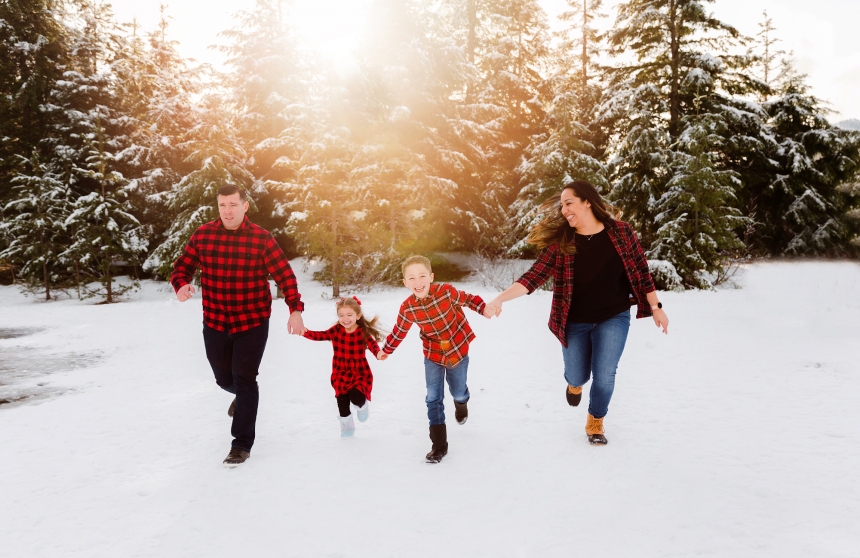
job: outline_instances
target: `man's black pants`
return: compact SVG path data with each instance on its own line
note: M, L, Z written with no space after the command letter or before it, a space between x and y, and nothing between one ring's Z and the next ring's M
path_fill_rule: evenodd
M269 322L267 318L262 324L248 330L233 334L229 334L209 327L204 324L203 334L206 354L212 368L217 383L220 387L236 396L236 402L231 431L233 438L232 447L243 449L250 452L255 438L255 425L259 399L259 393L256 378L268 337Z

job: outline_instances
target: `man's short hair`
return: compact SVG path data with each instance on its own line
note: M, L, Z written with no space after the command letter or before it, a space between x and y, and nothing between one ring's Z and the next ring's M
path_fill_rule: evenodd
M247 201L247 195L245 190L234 184L227 184L218 189L217 196L230 196L237 193L239 194L240 198L243 202Z
M405 277L405 271L408 266L415 264L421 264L425 266L430 273L432 273L432 268L430 260L427 257L419 255L412 255L404 260L401 265L402 272Z

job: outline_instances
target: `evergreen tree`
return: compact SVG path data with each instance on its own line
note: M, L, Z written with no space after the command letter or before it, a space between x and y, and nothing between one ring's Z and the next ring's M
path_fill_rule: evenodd
M765 104L773 133L780 143L774 157L779 165L777 173L757 198L763 210L764 229L761 239L772 253L785 253L791 255L815 255L838 256L847 255L851 249L850 242L856 231L856 225L845 215L852 205L852 191L842 187L853 183L860 164L860 137L855 133L832 126L826 119L828 111L820 100L810 94L803 75L795 74L789 69L782 72L789 77L778 98Z
M725 124L717 117L708 116L685 118L684 130L673 152L672 175L662 196L653 202L658 229L648 254L649 258L671 261L686 286L697 288L710 288L727 252L740 250L743 246L734 231L745 223L741 212L732 205L740 181L737 173L730 170L722 170L715 164L721 155L720 150Z
M624 219L632 222L647 249L659 238L660 246L685 246L686 238L667 239L667 233L682 234L683 226L667 227L668 220L675 222L690 209L692 201L711 191L721 199L710 218L710 241L689 244L694 251L673 264L688 271L681 274L689 284L697 284L696 271L715 269L725 254L737 248L737 232L727 235L724 228L727 223L742 224L733 205L737 195L729 196L725 188L740 189L744 183L718 178L732 176L752 159L762 159L767 143L763 109L745 98L764 90L762 82L750 74L752 57L733 53L747 41L735 29L705 12L705 0L631 0L620 5L615 28L608 34L612 53L635 61L620 63L610 70L609 91L601 109L601 118L620 139L610 162L614 185L609 198L624 211ZM723 136L719 142L712 135L717 131ZM706 134L698 124L708 122ZM699 147L704 136L708 148Z
M40 286L44 291L46 300L51 300L51 289L58 286L65 274L60 255L63 249L65 239L65 220L69 215L68 188L60 174L40 162L38 156L34 154L30 159L23 158L24 167L12 180L12 198L3 209L10 216L0 223L0 234L10 239L8 247L0 252L0 258L17 264L17 277L22 280L29 290Z
M549 198L559 193L564 183L579 179L588 180L606 194L610 190L604 163L609 137L596 121L596 112L601 100L602 92L596 60L600 53L601 36L592 22L601 16L602 0L568 0L569 9L559 17L570 25L557 34L558 42L552 53L553 71L547 82L553 98L546 107L545 131L535 137L525 153L526 158L519 168L523 185L514 207L514 237L522 239L539 216L538 207Z
M74 208L65 223L75 240L60 256L82 266L102 283L106 303L114 302L115 295L113 266L123 263L134 265L146 248L146 241L140 236L139 222L130 212L126 188L129 181L118 170L130 144L129 134L135 121L122 111L122 103L115 86L113 67L124 47L124 36L114 21L109 6L87 0L76 0L72 29L74 33L69 42L72 59L52 93L52 102L43 108L55 118L55 137L45 143L53 149L52 160L62 170L62 174L72 193Z
M247 155L241 145L228 108L223 98L217 95L209 95L201 100L195 126L187 134L184 141L176 145L180 151L189 153L184 162L194 168L169 190L151 197L164 203L174 217L163 239L144 262L144 269L153 271L166 279L172 271L173 262L180 256L192 233L201 225L218 218L217 201L217 192L223 185L232 184L242 187L252 196L249 200L253 212L256 208L253 197L257 193L253 176L246 168Z
M39 109L49 100L50 91L60 76L68 57L66 40L68 31L60 19L61 2L54 0L7 0L0 3L0 139L0 204L10 195L11 180L24 157L29 158L34 151L43 156L42 139L51 126L51 115Z

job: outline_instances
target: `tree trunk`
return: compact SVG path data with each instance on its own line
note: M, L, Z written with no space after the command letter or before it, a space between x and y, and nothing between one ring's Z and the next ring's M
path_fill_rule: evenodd
M42 252L43 270L43 276L45 291L45 300L47 301L51 300L50 289L49 276L47 266L47 252L45 244L44 235L44 230L43 227L40 231L40 244Z
M338 266L339 253L338 252L338 237L337 216L332 220L333 242L333 246L331 262L332 286L332 298L340 298L340 289L338 273L339 273Z
M679 90L680 72L680 41L678 25L678 0L669 0L669 7L670 44L671 56L670 113L669 131L672 138L677 138L679 133L680 113L680 94Z
M582 32L581 76L581 89L582 87L581 95L584 99L587 85L587 66L588 62L587 43L587 27L588 23L587 18L587 8L588 10L587 0L583 0L582 11L583 9Z
M477 0L467 0L467 24L468 28L467 49L467 58L470 65L473 65L475 61L475 51L477 47L477 38L476 29L478 24L477 17ZM473 102L474 92L473 84L467 81L466 100L467 104Z

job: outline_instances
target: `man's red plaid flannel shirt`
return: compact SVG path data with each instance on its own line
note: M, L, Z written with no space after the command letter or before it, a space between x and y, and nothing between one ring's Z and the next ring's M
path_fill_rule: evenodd
M361 328L357 328L352 332L348 332L341 324L337 323L325 331L316 331L308 330L304 333L304 337L316 341L332 341L333 351L331 383L338 396L348 393L350 389L356 388L370 401L373 378L365 352L369 350L375 355L381 350L376 340L366 335Z
M557 244L552 244L541 251L533 265L517 282L525 286L530 294L551 277L554 279L552 305L548 327L566 348L566 324L573 292L574 278L574 254L568 254L559 250ZM644 253L632 228L627 222L616 221L606 227L610 238L623 263L631 288L633 297L638 307L637 318L651 316L652 312L646 298L647 294L656 290L649 269Z
M413 323L419 326L425 357L435 363L448 367L455 367L468 353L468 346L475 336L462 310L461 306L466 306L478 313L483 313L485 305L481 297L462 292L447 284L431 284L427 296L421 299L411 295L401 306L395 326L385 342L383 349L387 354L391 354L406 336Z
M211 328L232 334L256 327L271 315L272 297L268 278L270 274L281 288L291 311L302 311L304 306L298 291L296 278L284 253L270 233L252 222L246 217L235 232L225 228L220 218L199 227L192 235L183 253L176 261L170 282L176 291L191 281L198 266L201 270L201 277L204 323Z

